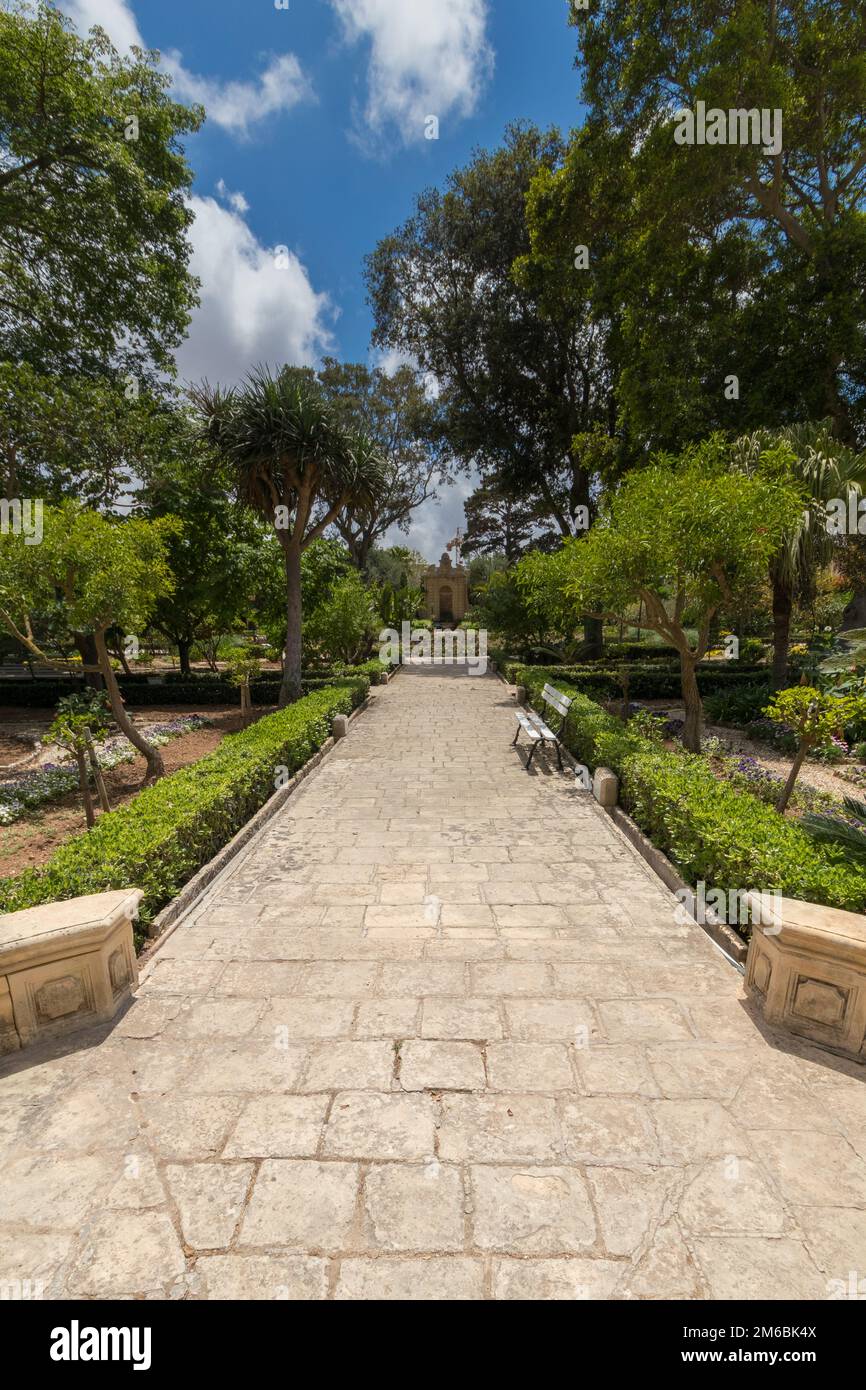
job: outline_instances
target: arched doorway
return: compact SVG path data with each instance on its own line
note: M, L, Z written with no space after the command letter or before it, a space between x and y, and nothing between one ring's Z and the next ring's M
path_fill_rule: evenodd
M452 588L448 585L441 585L439 592L439 617L441 622L453 622L453 593Z

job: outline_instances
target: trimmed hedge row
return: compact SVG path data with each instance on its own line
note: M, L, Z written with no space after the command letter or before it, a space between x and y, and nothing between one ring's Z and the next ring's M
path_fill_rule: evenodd
M794 821L780 816L775 809L750 794L718 780L705 757L665 749L638 735L580 692L575 685L559 679L557 686L574 699L563 740L578 761L592 770L601 765L609 767L621 778L621 800L624 808L658 848L664 852L693 887L701 880L711 889L780 891L785 896L857 912L866 911L866 871L852 867L837 849L814 843ZM538 709L542 688L550 673L519 667L519 680Z
M504 663L503 672L510 683L525 685L527 680L517 678L516 672L532 673L533 679L555 683L565 681L573 687L602 698L622 698L621 670L629 674L629 698L660 699L682 699L680 665L667 661L663 663L627 665L618 670L600 665L525 666L512 661ZM714 663L697 667L698 686L702 694L752 684L766 673L766 668L753 666L722 667Z
M132 708L156 707L168 703L182 705L209 706L238 703L238 690L221 676L210 673L197 673L187 678L176 672L168 672L159 684L150 684L150 678L139 673L118 677L118 684L126 704ZM81 679L73 677L64 679L0 679L0 706L47 709L55 706L60 698L84 688ZM382 684L389 668L385 663L376 660L337 673L326 671L306 674L301 682L304 693L347 679L364 678L371 684ZM276 704L279 695L280 679L276 675L252 681L251 696L254 705Z
M150 921L274 793L277 767L294 774L328 738L335 714L347 714L364 699L370 688L367 679L358 678L313 692L290 707L266 717L242 732L227 737L212 754L145 789L130 804L102 816L93 829L68 841L42 866L0 881L0 911L9 912L52 901L121 888L143 888L141 926Z

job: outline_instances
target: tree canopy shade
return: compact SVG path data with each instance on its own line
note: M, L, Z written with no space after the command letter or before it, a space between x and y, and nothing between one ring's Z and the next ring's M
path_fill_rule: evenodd
M351 436L342 428L314 380L290 369L275 375L260 367L238 388L226 390L205 385L192 392L203 418L205 436L232 468L240 496L273 525L284 557L286 589L286 653L280 697L281 706L300 696L303 616L301 556L304 550L330 527L349 504L357 508L371 505L383 486L384 463L368 436Z
M635 374L628 393L645 420L680 371L721 400L724 375L739 374L743 400L756 411L742 414L739 428L831 417L838 436L852 443L866 432L866 11L861 0L686 0L613 0L586 8L572 1L572 20L578 30L589 139L614 131L626 144L633 178L632 233L625 248L627 354L636 373L640 352L646 357L643 392ZM781 146L737 138L721 143L677 143L675 113L680 108L695 111L699 102L728 114L754 110L782 113ZM716 349L715 365L699 340L689 373L687 322L703 300L721 333L702 341ZM721 313L726 296L734 315L736 334L725 333Z
M101 29L82 40L55 7L41 0L34 5L16 3L0 12L0 358L27 362L42 371L101 375L109 364L142 376L174 370L172 351L183 338L196 297L195 283L188 273L190 212L185 198L192 179L179 138L200 128L204 112L178 104L168 96L169 79L158 69L156 56L135 49L129 57L118 56Z
M702 706L694 669L708 651L712 622L720 612L735 613L739 602L765 577L770 560L803 512L804 499L790 472L791 456L785 444L763 453L760 467L750 476L730 467L730 447L717 435L699 446L689 447L681 457L661 456L644 469L633 471L606 501L600 517L583 543L569 543L566 586L579 612L589 611L613 621L632 604L643 601L647 624L680 652L686 718L683 741L689 751L699 751ZM697 642L690 642L686 626L697 628Z
M530 544L557 543L556 535L541 537L538 531L539 504L497 484L495 476L482 480L464 504L467 531L460 546L464 556L503 554L508 564L514 564Z
M130 633L142 632L158 600L170 592L173 583L168 564L167 541L180 523L167 517L156 521L111 519L71 501L44 509L42 542L29 546L21 534L0 534L0 623L27 651L48 662L34 634L33 614L50 613L72 633L93 635L99 668L107 688L113 716L124 734L147 759L147 780L161 776L165 768L158 750L145 741L126 714L106 645L106 632L115 625Z

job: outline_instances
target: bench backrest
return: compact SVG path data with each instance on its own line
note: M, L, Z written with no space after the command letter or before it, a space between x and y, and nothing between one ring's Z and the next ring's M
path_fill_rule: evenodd
M543 700L557 712L564 720L567 715L573 700L549 684L545 684L543 688L542 695Z

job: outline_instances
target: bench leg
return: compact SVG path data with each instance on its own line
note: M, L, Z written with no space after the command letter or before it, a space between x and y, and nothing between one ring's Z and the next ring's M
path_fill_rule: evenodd
M512 746L516 746L518 741L521 730L521 726L519 724L516 732L515 736L512 742Z
M563 771L563 765L560 745L557 741L556 747L558 762L559 771Z
M530 769L535 752L541 740L535 740L532 744L526 766L526 770Z

